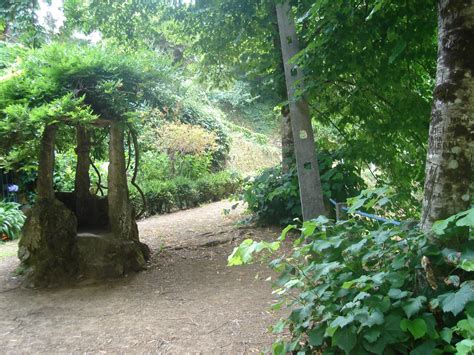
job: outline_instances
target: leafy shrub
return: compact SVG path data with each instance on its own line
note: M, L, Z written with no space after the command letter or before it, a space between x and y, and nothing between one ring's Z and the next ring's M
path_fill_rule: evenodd
M175 183L172 181L149 181L146 185L142 187L147 201L147 211L146 211L148 215L159 214L171 211L174 206L175 206L176 202L175 198L177 190ZM140 196L134 196L132 202L137 209L141 209L140 203L143 203Z
M299 197L298 179L295 171L293 170L288 173L281 173L281 167L265 169L260 175L252 179L248 180L243 190L242 198L247 204L248 209L253 213L256 220L264 224L272 224L276 223L283 224L289 223L293 218L301 216L301 207Z
M238 191L242 182L240 176L236 173L225 171L217 173L208 175L201 178L196 181L197 188L200 198L200 202L218 201L222 199L230 196Z
M65 192L74 191L75 185L75 171L77 158L73 150L68 151L63 153L56 153L55 158L55 165L53 178L55 190Z
M25 216L20 209L20 205L16 203L0 201L0 241L12 240L17 238L20 234L21 230L25 220Z
M197 206L202 203L222 200L237 192L241 185L241 179L239 175L231 172L223 171L215 174L208 174L196 180L191 179L181 176L167 181L155 180L145 181L142 187L147 201L146 215L160 214L170 212L175 209L183 209ZM136 191L131 190L131 197L132 203L137 210L143 209L143 201Z
M291 222L294 218L301 217L301 211L299 189L297 173L295 168L291 169L288 173L282 173L280 167L275 167L263 171L261 175L247 180L243 190L242 198L247 204L250 211L254 213L254 218L260 222L266 224L286 224ZM358 170L355 166L344 162L339 151L331 153L324 151L318 154L318 163L320 171L321 181L324 195L327 199L332 198L339 202L345 201L349 197L357 194L364 188L364 181L359 177Z
M195 183L191 179L184 177L178 177L172 181L176 184L176 203L178 208L182 209L194 207L198 205L200 201L200 197L199 192Z
M270 266L280 273L276 286L276 293L283 296L283 300L274 306L279 308L286 304L290 309L289 316L280 320L272 329L277 334L288 328L292 337L287 341L280 340L273 344L273 354L284 354L291 352L315 353L321 351L328 354L342 353L353 354L442 354L446 353L471 354L474 350L474 260L473 256L474 244L474 208L436 224L434 230L440 240L446 237L446 230L461 227L463 242L458 250L446 248L442 249L428 242L427 237L412 223L406 222L399 226L383 225L379 227L373 225L352 220L335 223L324 217L303 223L301 228L291 225L284 230L279 241L271 243L246 240L229 257L229 265L237 265L250 262L254 253L262 251L272 252L278 249L290 229L298 229L302 235L294 241L291 256L271 261Z

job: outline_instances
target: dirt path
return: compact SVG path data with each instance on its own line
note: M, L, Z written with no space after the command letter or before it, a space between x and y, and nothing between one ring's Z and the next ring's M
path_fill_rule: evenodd
M247 235L258 238L274 235L276 230L256 229L239 229L233 225L240 212L235 211L229 216L223 216L222 210L231 206L230 202L218 202L195 209L147 219L139 223L142 240L151 246L154 253L148 270L124 279L63 289L35 290L20 288L10 274L18 264L16 257L10 256L0 258L0 353L138 353L150 352L159 353L217 353L228 354L249 353L263 350L271 343L272 338L267 329L276 319L276 315L267 311L273 300L269 283L264 281L269 271L264 267L256 265L232 268L226 267L226 259L235 244Z

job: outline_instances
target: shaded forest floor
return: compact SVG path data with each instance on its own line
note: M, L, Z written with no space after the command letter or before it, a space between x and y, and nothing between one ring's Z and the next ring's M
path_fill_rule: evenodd
M233 204L225 200L190 210L149 218L139 223L140 238L154 250L148 270L123 279L59 289L35 290L21 288L12 273L18 265L17 257L11 255L14 243L0 248L10 248L0 258L0 349L2 353L56 353L60 352L127 353L159 352L166 353L221 353L232 354L258 352L268 347L274 339L267 329L279 317L268 310L274 299L269 282L263 281L271 274L267 267L259 265L230 268L226 266L227 258L236 244L244 238L267 239L276 236L278 229L239 228L234 225L242 210L234 210L227 216L222 213Z

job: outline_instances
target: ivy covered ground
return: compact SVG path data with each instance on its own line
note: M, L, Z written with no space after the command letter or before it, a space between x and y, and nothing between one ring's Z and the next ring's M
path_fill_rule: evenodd
M2 352L16 352L19 348L26 353L88 352L97 353L105 350L110 353L123 352L135 353L150 352L182 353L186 352L227 353L257 352L271 345L274 339L267 328L278 320L278 314L269 311L273 299L270 283L265 281L271 271L265 266L253 265L236 268L226 267L227 257L235 246L245 238L275 238L279 229L255 228L237 228L234 223L242 211L235 210L226 216L222 211L231 207L232 203L224 201L206 205L198 208L150 218L139 223L141 238L155 251L147 271L119 280L90 285L79 285L72 288L52 289L47 291L21 288L10 274L19 265L16 256L0 256L0 320Z

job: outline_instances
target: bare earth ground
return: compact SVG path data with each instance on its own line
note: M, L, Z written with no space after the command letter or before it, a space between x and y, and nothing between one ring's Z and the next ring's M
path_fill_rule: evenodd
M150 218L139 223L141 239L153 249L153 255L148 270L123 279L59 289L35 290L22 288L11 274L19 264L16 257L10 256L13 243L9 244L10 251L0 258L0 353L180 353L211 353L234 354L262 351L270 345L273 339L267 328L276 321L277 315L268 311L273 300L270 284L264 280L270 273L265 266L256 265L229 268L225 265L227 257L238 242L247 237L258 239L276 236L277 230L254 228L240 229L234 225L241 211L237 210L225 217L222 210L231 206L231 202L223 201L190 210Z

